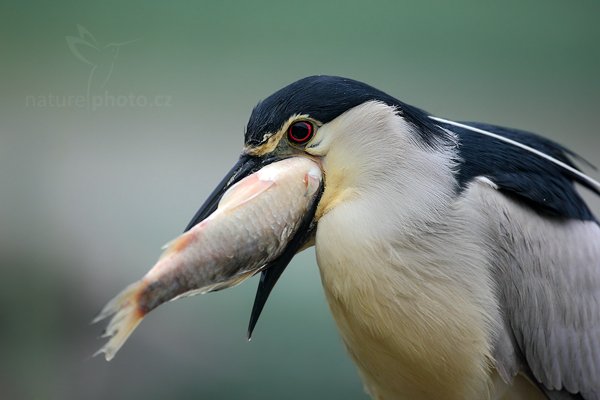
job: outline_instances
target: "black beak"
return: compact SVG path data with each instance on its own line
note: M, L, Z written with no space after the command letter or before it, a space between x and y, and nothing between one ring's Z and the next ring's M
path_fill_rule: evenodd
M250 338L270 293L281 275L291 260L311 236L316 225L314 218L319 201L323 191L323 184L322 182L319 191L310 208L309 212L305 214L297 232L292 238L280 256L263 267L252 310L248 330L248 338ZM187 231L213 213L217 208L219 201L229 188L242 179L269 164L281 160L277 157L263 158L243 154L232 168L213 191L208 198L196 213L185 229Z

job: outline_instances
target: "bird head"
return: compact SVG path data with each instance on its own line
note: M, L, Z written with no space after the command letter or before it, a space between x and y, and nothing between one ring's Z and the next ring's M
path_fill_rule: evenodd
M407 201L426 203L433 195L422 191L428 187L415 180L429 171L428 176L444 175L444 179L452 173L446 167L452 155L446 150L453 145L452 136L433 123L425 112L401 102L379 90L358 81L334 76L312 76L297 81L279 90L259 103L253 110L245 131L245 146L238 161L201 207L186 229L190 229L213 212L224 193L234 184L243 178L269 164L290 157L307 157L320 164L324 178L324 184L319 199L307 214L301 228L288 244L283 254L263 269L247 333L251 334L269 294L283 271L295 254L314 243L314 235L320 219L333 209L363 195L379 191L405 189ZM393 174L406 174L405 186L389 178ZM416 192L423 192L423 196L418 196ZM442 162L445 168L438 168Z

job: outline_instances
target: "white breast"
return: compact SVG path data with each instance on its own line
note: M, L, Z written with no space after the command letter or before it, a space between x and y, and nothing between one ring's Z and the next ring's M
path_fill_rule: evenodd
M319 221L316 239L317 258L326 295L342 337L361 374L370 394L376 399L480 399L488 391L491 341L489 316L477 295L486 296L481 289L487 287L485 276L468 274L474 285L456 279L456 275L465 268L454 263L438 264L443 255L428 250L404 247L401 243L407 237L396 240L380 240L373 231L373 226L385 224L385 215L381 215L359 200L337 206Z
M433 150L423 146L407 123L393 108L377 102L368 102L355 108L320 128L311 152L323 158L325 189L316 215L319 219L315 241L317 258L326 295L342 337L363 378L369 392L376 399L480 399L488 397L490 381L491 351L500 320L487 265L487 257L479 244L480 236L455 203L454 149L450 146Z

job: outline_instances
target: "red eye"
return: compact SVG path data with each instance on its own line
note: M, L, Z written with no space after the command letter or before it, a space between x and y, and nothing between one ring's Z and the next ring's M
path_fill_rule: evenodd
M301 144L307 142L312 136L314 132L314 128L312 124L306 121L299 121L292 124L288 129L288 137L290 141L297 144Z

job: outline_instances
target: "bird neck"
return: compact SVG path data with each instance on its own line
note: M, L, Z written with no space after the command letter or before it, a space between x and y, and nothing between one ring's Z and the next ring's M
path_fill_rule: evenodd
M435 219L446 212L457 192L457 183L454 173L457 158L457 151L454 143L447 143L435 148L424 143L415 132L413 127L389 107L376 103L363 106L338 122L340 126L328 127L333 131L344 134L329 134L332 138L327 154L322 160L325 179L325 189L317 213L318 219L337 206L358 199L368 202L383 213L385 219L394 218L396 226L401 225L404 231L407 225L422 226L425 219Z
M343 149L333 145L324 163L326 186L322 201L326 204L321 213L316 235L317 258L326 295L342 336L372 395L377 398L480 398L489 383L489 367L495 306L487 272L482 266L487 262L477 245L479 241L462 220L460 210L456 209L456 181L453 173L455 155L451 149L431 151L409 135L397 135L398 129L384 129L380 134L392 137L372 139L366 146ZM349 157L359 161L349 164Z

